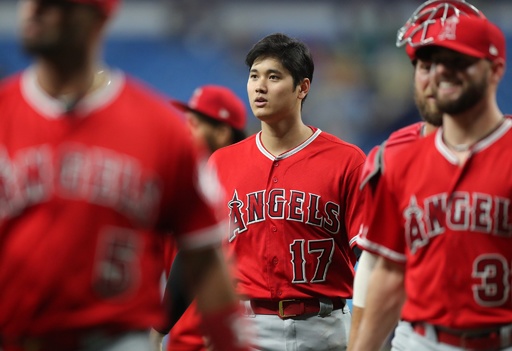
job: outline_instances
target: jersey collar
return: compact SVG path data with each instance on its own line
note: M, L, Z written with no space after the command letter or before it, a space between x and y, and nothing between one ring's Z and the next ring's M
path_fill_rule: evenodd
M65 117L69 111L66 105L61 101L52 97L45 92L38 83L34 67L29 67L21 74L21 92L23 97L29 105L44 117L48 119L57 119ZM97 110L104 107L113 101L119 94L124 86L125 78L124 73L118 70L112 70L109 84L84 97L73 109L73 114L80 117L84 117Z

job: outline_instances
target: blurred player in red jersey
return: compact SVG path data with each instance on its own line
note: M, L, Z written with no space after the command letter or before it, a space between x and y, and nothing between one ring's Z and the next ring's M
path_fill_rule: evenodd
M329 350L346 348L350 324L350 312L345 302L352 297L353 274L356 257L351 248L361 225L357 186L365 155L360 149L316 128L303 123L301 113L302 106L310 90L314 66L309 50L302 42L282 34L271 34L256 43L246 57L249 73L247 85L249 101L254 114L261 122L261 131L239 143L219 150L212 155L209 164L216 170L226 195L225 208L229 213L230 226L226 243L227 258L231 260L238 291L243 300L247 315L255 325L257 333L255 350Z
M162 253L158 231L174 233L183 253L188 276L199 307L204 314L204 326L219 350L247 350L237 335L239 308L224 261L218 250L222 229L215 209L200 186L197 150L186 126L164 98L117 70L104 67L98 57L105 28L117 4L117 0L22 0L20 4L22 47L36 59L31 67L1 83L0 89L0 267L0 346L4 351L145 350L150 349L148 329L162 320L163 314L159 302Z
M202 144L206 147L209 155L220 148L243 140L246 136L244 129L246 125L246 109L243 101L232 91L226 87L215 85L205 85L196 89L187 103L174 100L172 104L185 112L189 127L197 143ZM153 332L154 343L159 351L164 335L169 333L167 345L167 350L184 351L206 350L204 336L200 329L200 316L197 311L195 302L187 309L190 299L184 290L182 274L183 270L182 254L176 255L176 247L175 242L172 238L166 237L165 248L166 268L169 278L166 289L166 301L169 305L171 319L164 325L158 328L159 333Z
M361 179L361 186L362 194L366 197L364 202L366 209L363 213L364 228L368 227L368 223L373 204L373 199L381 172L392 162L401 162L393 157L401 149L420 138L429 134L442 124L442 114L436 106L429 74L431 66L429 61L418 59L415 55L415 47L429 39L422 36L425 23L432 20L443 21L452 15L461 16L476 16L483 17L482 13L474 6L462 0L429 0L418 7L398 32L397 41L397 46L406 45L406 50L414 67L414 100L423 121L412 124L394 132L389 137L381 146L377 146L370 151L366 160ZM350 341L349 351L351 350L356 340L360 321L362 317L370 274L379 256L364 250L360 258L354 281L354 292ZM400 322L395 330L392 342L392 350L407 350L407 345L403 338L407 336L408 323Z
M430 39L413 48L417 58L432 62L430 77L437 106L443 113L443 128L397 152L401 162L395 162L382 173L375 196L374 209L367 233L363 233L359 245L380 256L370 280L365 310L354 350L365 351L377 350L400 316L410 325L406 350L512 350L512 307L510 266L512 262L512 214L509 178L512 167L509 151L512 140L512 121L504 117L496 103L496 92L505 70L505 38L500 29L484 17L472 16L452 16L443 21L432 21L424 26L424 32Z

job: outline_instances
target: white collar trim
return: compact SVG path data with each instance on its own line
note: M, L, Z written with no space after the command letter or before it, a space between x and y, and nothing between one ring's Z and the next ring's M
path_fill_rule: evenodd
M272 155L268 150L266 150L261 141L261 130L256 136L256 142L257 146L261 153L272 161L281 160L289 157L299 152L305 148L315 140L322 131L318 128L308 139L296 147L292 149L277 156Z
M37 81L36 73L34 68L30 67L23 72L21 78L21 92L26 102L40 114L48 119L58 119L66 116L66 107L63 102L48 95L41 87ZM124 73L118 70L111 70L111 76L110 83L104 87L97 90L92 93L87 95L81 100L77 104L74 109L74 113L81 117L85 117L94 111L104 107L110 103L120 94L125 82L125 77Z

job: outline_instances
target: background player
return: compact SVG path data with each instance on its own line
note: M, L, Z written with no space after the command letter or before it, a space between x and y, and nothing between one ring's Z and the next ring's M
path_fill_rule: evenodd
M244 130L246 123L246 109L243 101L232 91L226 87L215 85L205 85L196 89L187 103L174 100L172 104L184 111L187 119L188 125L197 143L205 145L209 154L220 148L243 140L246 136ZM166 260L166 267L168 275L172 263L172 269L167 283L166 294L166 304L171 316L170 322L158 328L159 332L153 331L153 343L157 350L161 349L163 337L169 332L167 350L185 351L205 350L205 343L203 333L200 329L200 316L197 312L195 304L187 309L190 303L189 293L185 292L182 275L183 269L182 254L176 256L176 246L172 238L166 237L164 245Z
M429 38L421 37L423 26L426 20L433 20L444 21L451 16L484 16L481 12L472 5L464 1L435 1L429 0L418 7L398 32L397 46L406 45L406 50L414 67L414 100L423 121L403 128L391 134L382 146L378 146L371 150L366 160L362 175L362 191L366 198L364 202L366 209L363 213L364 228L368 226L368 222L373 205L373 196L381 173L392 156L401 148L408 147L409 143L429 134L442 124L442 114L436 106L431 83L429 77L431 63L417 58L415 54L415 47ZM354 292L350 341L349 351L352 348L357 338L357 333L364 309L364 304L367 292L369 276L377 260L377 256L368 251L363 251L357 269L354 282ZM392 341L392 350L406 350L406 345L402 338L408 333L402 329L407 327L407 323L399 323Z
M358 180L365 156L360 149L318 129L304 124L301 115L301 108L310 90L314 66L309 50L304 44L283 34L272 34L258 41L245 57L249 72L247 88L250 105L254 114L261 122L261 131L239 143L219 150L212 155L209 163L217 170L219 179L226 193L225 208L229 211L230 225L226 248L228 258L232 260L238 293L243 297L247 313L256 324L258 333L255 348L259 350L320 350L345 349L350 325L350 312L344 301L352 296L353 275L356 258L350 247L361 225L358 198Z
M431 79L438 107L443 113L443 128L399 152L400 163L396 162L383 173L375 197L375 211L366 237L362 236L361 245L381 256L372 274L368 291L367 304L354 350L377 350L402 311L402 318L411 324L407 350L512 350L512 303L510 293L510 263L512 259L512 235L509 175L512 168L508 152L512 138L512 122L504 117L496 102L496 91L505 69L505 38L500 29L484 18L473 16L453 16L444 21L434 21L423 26L431 39L415 48L416 56L432 62ZM505 173L496 171L497 164Z
M196 89L187 103L174 100L172 104L185 112L190 129L197 142L206 146L210 154L222 147L233 144L245 139L246 135L244 130L246 126L246 110L244 102L232 91L226 87L215 85L205 85Z
M187 270L208 331L217 347L224 350L247 350L233 330L239 307L227 271L217 249L222 227L213 208L198 185L197 153L186 127L165 99L118 71L102 66L98 57L105 27L117 4L116 0L25 0L20 2L21 36L24 49L35 58L34 64L22 73L6 80L0 87L0 289L0 346L4 351L17 350L57 351L72 350L143 350L149 348L147 329L161 320L162 314L159 302L162 253L156 229L174 233L184 253Z

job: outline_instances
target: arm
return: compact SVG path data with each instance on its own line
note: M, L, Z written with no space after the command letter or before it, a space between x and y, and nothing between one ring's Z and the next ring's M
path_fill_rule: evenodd
M402 306L405 300L404 277L404 266L380 257L370 277L370 282L368 286L368 291L365 310L359 329L359 335L355 343L353 351L378 351L399 320Z
M202 315L204 332L210 339L216 350L242 351L248 350L247 334L248 332L244 326L245 321L241 317L240 308L226 264L219 248L204 248L200 249L183 250L183 262L185 277L192 295L196 297L198 309Z
M368 289L369 277L377 261L377 256L367 251L364 250L359 261L354 282L353 301L351 328L349 338L348 350L351 351L353 348L358 335L359 326L362 318Z
M192 298L186 288L186 283L184 279L183 254L179 250L173 261L164 292L163 305L167 318L167 323L161 326L151 329L150 338L154 351L160 351L163 339L165 336L178 321L186 310L192 301Z

